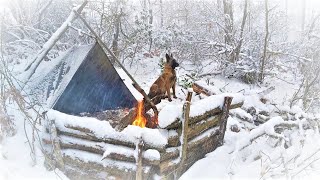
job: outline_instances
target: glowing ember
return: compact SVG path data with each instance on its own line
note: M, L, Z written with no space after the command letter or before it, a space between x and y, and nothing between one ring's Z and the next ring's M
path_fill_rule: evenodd
M144 108L143 103L143 101L139 101L141 102L138 102L137 113L136 117L133 123L133 125L142 127L143 129L146 126L147 120L143 115Z

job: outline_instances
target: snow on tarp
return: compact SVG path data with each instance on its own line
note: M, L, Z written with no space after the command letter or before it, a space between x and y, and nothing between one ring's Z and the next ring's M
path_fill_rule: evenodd
M136 100L140 101L143 100L143 95L133 86L133 82L132 81L129 77L125 72L123 69L116 68L116 70L121 78L122 78L123 81L128 88L129 90L136 99Z
M163 148L168 142L168 131L163 129L155 129L143 128L136 126L128 125L123 131L119 132L112 128L108 121L101 121L94 118L84 117L79 117L66 114L51 109L47 113L48 118L51 120L55 120L56 127L61 130L67 132L79 134L81 132L64 127L68 125L81 127L86 128L91 130L94 135L98 138L105 139L113 139L125 142L136 144L141 136L145 143L149 144L156 148Z
M210 96L206 98L199 101L193 102L191 102L190 111L190 117L195 117L203 114L211 110L219 107L222 108L224 101L224 97L229 96L233 97L233 99L231 105L240 103L244 101L244 97L242 94L238 93L230 94L232 93L224 93L222 94ZM162 109L159 114L159 127L164 128L176 121L176 119L181 117L182 115L182 109L183 105L171 105L169 104Z
M46 101L48 98L48 107L52 107L56 99L60 96L70 80L71 80L74 74L79 67L82 62L77 60L85 58L87 54L94 45L86 45L84 46L75 46L71 48L67 51L63 53L57 58L52 60L45 63L41 63L32 77L30 84L31 90L33 90L38 94L38 98L42 101Z

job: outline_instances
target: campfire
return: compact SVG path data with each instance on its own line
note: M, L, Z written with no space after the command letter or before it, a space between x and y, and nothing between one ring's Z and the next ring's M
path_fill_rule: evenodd
M134 120L132 124L133 125L138 126L142 128L157 128L158 124L158 119L157 115L151 116L150 114L146 113L145 109L147 109L151 109L147 107L147 108L145 106L144 101L139 101L137 106Z
M132 125L139 126L143 128L146 127L147 121L147 120L144 115L144 106L143 101L139 101L137 107L138 105L137 110L137 114L133 123L132 124Z

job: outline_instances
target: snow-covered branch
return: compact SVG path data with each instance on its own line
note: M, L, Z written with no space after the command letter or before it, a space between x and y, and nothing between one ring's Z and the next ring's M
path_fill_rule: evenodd
M81 12L88 2L89 1L85 0L82 4L74 8L73 9L70 14L66 20L56 31L50 38L43 46L43 47L38 53L36 56L36 57L25 70L26 72L26 79L25 81L29 80L31 77L35 72L38 66L39 66L43 59L63 34L68 28L69 27L68 25L72 23L77 17L74 11L77 11L78 13L82 13Z

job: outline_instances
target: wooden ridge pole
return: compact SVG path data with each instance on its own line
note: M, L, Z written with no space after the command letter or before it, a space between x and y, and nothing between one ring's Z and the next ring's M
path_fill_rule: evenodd
M76 11L74 11L77 16L82 20L85 25L91 32L94 36L99 44L101 46L107 50L107 51L118 64L125 72L128 76L133 82L133 86L142 94L145 100L149 103L150 103L151 107L153 110L157 119L158 115L158 111L157 108L141 87L135 80L122 64L120 62L116 56L114 54L105 44L102 40L90 26L82 16Z

